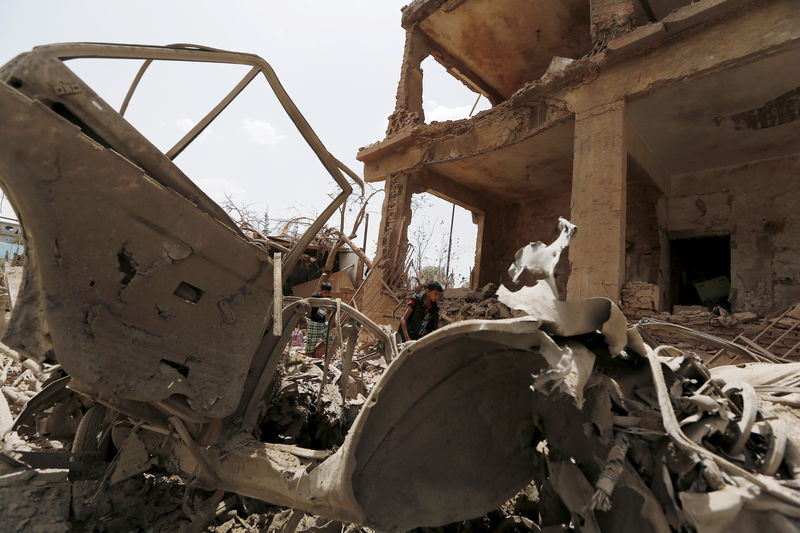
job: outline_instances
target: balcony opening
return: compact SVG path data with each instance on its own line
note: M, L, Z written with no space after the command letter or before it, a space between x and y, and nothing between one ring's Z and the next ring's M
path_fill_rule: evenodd
M426 123L465 119L491 107L491 104L487 98L473 91L457 79L447 72L445 68L430 55L421 64L423 75L423 107L425 115Z

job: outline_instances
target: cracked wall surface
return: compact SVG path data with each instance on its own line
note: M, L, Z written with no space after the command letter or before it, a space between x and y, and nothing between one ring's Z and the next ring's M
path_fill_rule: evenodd
M763 197L718 178L692 193L691 176L733 175L762 164L756 162L798 155L798 71L792 68L800 59L800 26L796 22L796 1L741 2L736 0L650 0L647 5L631 0L592 0L588 28L591 44L583 56L553 56L545 73L470 119L433 123L397 124L386 139L362 149L357 157L365 163L365 179L376 183L398 173L416 173L423 169L496 202L500 208L484 210L478 285L497 281L505 269L499 258L530 241L548 239L551 233L539 223L547 217L568 216L581 228L569 253L569 299L603 296L617 300L626 281L656 285L661 309L670 309L674 283L669 240L732 233L732 279L734 307L762 313L778 309L796 300L798 271L794 227L779 214L793 210L798 193L785 186L786 178L751 170L750 181L764 189ZM415 2L404 11L403 28L425 34L432 52L435 33L426 33L421 21L448 22L456 34L473 0L462 2ZM485 16L479 23L496 33L512 27L503 16ZM399 88L418 89L405 61ZM476 50L467 45L451 47L450 55L468 59ZM502 62L500 67L516 72L513 61ZM734 224L730 216L735 203L738 218ZM670 191L670 183L681 184L679 192ZM436 194L438 184L432 180L429 192ZM403 95L410 102L422 93ZM450 72L463 81L464 72ZM509 38L521 38L509 29Z
M735 310L751 310L759 314L788 306L800 299L800 273L797 268L800 255L800 198L797 193L798 176L800 172L800 156L792 156L733 167L723 168L673 177L668 224L671 235L678 237L731 234L731 301Z

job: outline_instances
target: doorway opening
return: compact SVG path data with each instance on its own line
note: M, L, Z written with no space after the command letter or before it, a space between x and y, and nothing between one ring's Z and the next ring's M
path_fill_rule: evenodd
M729 301L731 262L730 235L680 239L671 240L671 300L673 305L702 305L707 307L720 306L730 311L731 306Z
M478 237L478 225L471 211L431 193L421 193L412 195L411 204L412 217L408 229L408 274L410 287L418 286L431 281L438 281L446 288L471 287L476 260L476 253Z

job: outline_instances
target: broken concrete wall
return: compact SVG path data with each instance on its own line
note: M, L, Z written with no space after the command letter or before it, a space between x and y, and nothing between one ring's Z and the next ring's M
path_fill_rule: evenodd
M396 273L391 271L402 267L405 260L405 256L408 244L407 233L408 226L411 220L411 200L412 192L409 187L409 176L403 173L389 177L386 182L385 193L380 230L379 246L377 252L376 266L390 270L386 273L391 277Z
M668 200L661 192L646 176L631 172L627 186L626 210L625 277L626 284L641 282L655 285L658 289L657 299L660 310L669 305L669 284L670 280L669 261L669 243L666 229L667 209ZM636 169L635 165L628 169Z
M797 193L797 182L800 169L800 155L676 176L672 177L668 227L671 238L680 238L716 235L731 235L731 301L734 311L753 311L761 314L785 307L800 299L800 197Z
M408 30L406 37L400 81L398 85L395 110L389 118L386 134L388 137L404 129L424 122L424 112L422 104L423 90L423 74L420 64L429 54L427 39L417 32Z
M626 281L642 281L657 284L660 278L659 269L661 248L659 237L659 225L657 209L657 205L660 194L657 188L640 180L628 181L626 244Z
M488 239L495 239L493 253L484 253L491 265L487 265L486 272L482 268L482 276L488 281L506 280L510 260L518 249L534 241L551 242L557 237L559 230L552 222L560 216L565 216L570 213L571 192L569 179L565 186L551 189L539 196L505 206L503 231L497 235L486 231L485 244ZM566 287L569 271L568 250L564 250L565 259L559 262L556 272L556 283L560 294L566 294Z
M485 213L483 223L483 231L479 234L481 251L477 286L482 286L488 283L497 283L499 276L507 270L512 256L504 255L507 249L514 246L507 242L516 238L514 231L509 231L506 222L506 209L498 209Z
M397 282L401 277L408 246L407 231L411 216L411 208L410 203L412 192L409 187L409 177L405 174L399 173L386 180L385 191L374 269L370 273L359 293L362 312L380 324L397 325L392 315L396 310L399 300L393 295L388 293L388 287Z

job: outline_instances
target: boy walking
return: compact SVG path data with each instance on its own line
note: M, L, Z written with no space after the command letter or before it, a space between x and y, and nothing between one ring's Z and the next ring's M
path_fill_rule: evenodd
M411 340L417 340L438 328L439 310L438 302L444 291L443 287L438 282L432 281L427 284L424 290L416 294L409 300L407 308L400 322L399 332L402 343Z

